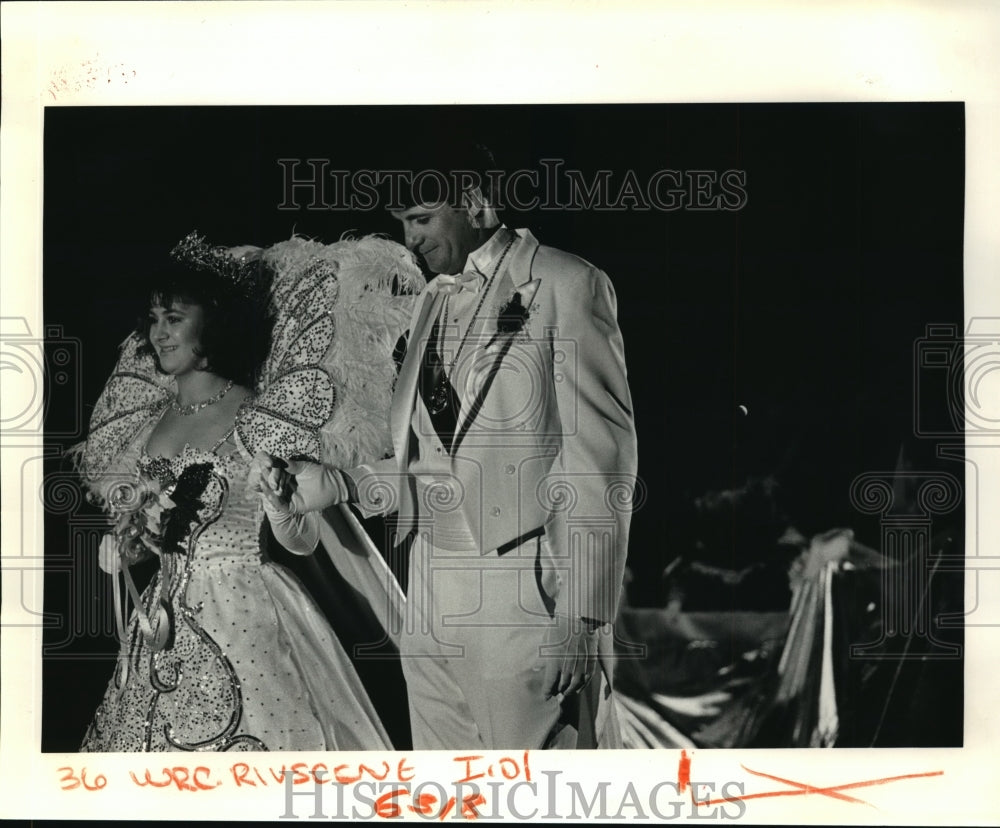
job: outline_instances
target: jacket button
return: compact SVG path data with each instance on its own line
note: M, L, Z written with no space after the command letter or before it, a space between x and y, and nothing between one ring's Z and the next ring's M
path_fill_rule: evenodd
M500 507L496 506L494 506L491 510L491 515L494 517L498 517L501 515L501 511Z
M511 475L515 473L516 469L513 464L509 464L505 466L504 470L506 474Z

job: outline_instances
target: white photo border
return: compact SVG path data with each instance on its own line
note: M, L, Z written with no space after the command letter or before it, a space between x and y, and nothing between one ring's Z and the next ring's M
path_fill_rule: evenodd
M173 104L338 104L626 102L964 101L966 114L965 316L1000 319L1000 251L996 231L1000 214L1000 52L996 48L1000 9L986 2L895 2L878 3L703 3L694 10L682 3L513 2L95 3L3 3L2 226L0 305L4 317L23 318L32 332L42 331L42 132L44 107ZM101 791L65 790L66 768L86 765L78 756L40 753L41 629L16 625L22 600L40 607L42 537L41 511L20 517L25 491L37 491L41 473L20 467L34 446L4 439L2 472L3 634L1 641L4 682L0 734L0 816L43 819L108 817L246 819L279 818L286 799L277 787L139 788L128 775L161 774L166 761L120 754L89 759L90 784L101 774L110 782ZM965 748L948 750L696 751L689 757L696 781L746 780L743 764L821 788L882 777L943 772L901 784L868 788L865 796L878 810L821 795L761 799L716 815L757 823L988 824L998 813L992 799L1000 718L996 711L999 626L989 624L990 607L1000 606L1000 576L969 574L966 606L984 617L983 627L970 616L966 633ZM617 754L531 754L537 780L548 770L585 783L613 766L615 777L648 787L678 778L680 751L628 752ZM985 557L1000 546L1000 521L984 504L1000 502L1000 465L995 445L967 443L967 555ZM404 760L424 779L446 783L455 778L453 756L409 753ZM224 780L234 757L199 755L197 765L210 769L201 779ZM996 411L1000 393L996 380L982 386ZM337 763L373 763L372 756L342 754ZM256 754L245 760L263 769L277 764ZM312 805L300 800L295 809L302 819L312 814ZM330 757L302 754L309 766ZM385 755L396 770L402 755Z

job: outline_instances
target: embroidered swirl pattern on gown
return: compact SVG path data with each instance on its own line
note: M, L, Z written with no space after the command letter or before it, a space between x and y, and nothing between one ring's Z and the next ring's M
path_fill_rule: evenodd
M152 416L127 453L141 476L178 480L189 470L204 475L204 488L197 486L197 515L176 552L160 553L160 570L143 593L141 602L150 616L162 597L170 608L174 632L172 646L155 652L148 646L133 614L121 658L81 748L86 751L216 750L220 751L377 749L390 743L346 653L311 600L289 572L269 562L259 547L259 503L244 492L250 461L230 441L214 453L188 448L170 461L149 458L141 451L159 415Z
M213 452L188 447L174 459L148 458L143 450L174 388L172 378L157 375L151 358L137 353L143 339L134 334L123 343L120 359L95 408L87 441L74 449L85 487L93 499L107 506L112 487L123 482L153 480L164 494L178 500L177 483L199 474L203 479L176 543L155 550L161 567L139 600L150 618L161 604L171 618L172 638L162 650L149 647L136 612L130 618L115 671L81 748L86 751L208 750L347 750L391 747L383 726L340 642L301 584L285 569L269 561L259 542L263 509L245 490L252 455L260 449L281 456L311 456L343 467L378 458L391 448L387 418L395 371L393 348L404 329L423 279L411 256L400 245L374 237L325 245L296 237L266 249L241 248L241 255L258 256L273 276L270 295L277 315L272 348L254 396L239 410L231 437Z

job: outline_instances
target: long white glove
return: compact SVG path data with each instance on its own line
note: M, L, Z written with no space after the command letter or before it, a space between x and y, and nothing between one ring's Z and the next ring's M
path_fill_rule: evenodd
M319 517L317 512L297 514L278 504L265 494L262 499L264 509L276 539L289 551L295 554L304 555L313 554L319 542Z

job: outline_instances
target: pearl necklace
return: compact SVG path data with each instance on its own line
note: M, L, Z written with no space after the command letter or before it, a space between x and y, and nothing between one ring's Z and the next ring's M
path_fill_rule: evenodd
M225 397L234 384L233 380L229 380L224 388L219 392L211 397L196 403L186 405L182 405L177 402L176 397L171 399L170 404L171 408L180 415L185 416L193 415L201 410L218 402Z

